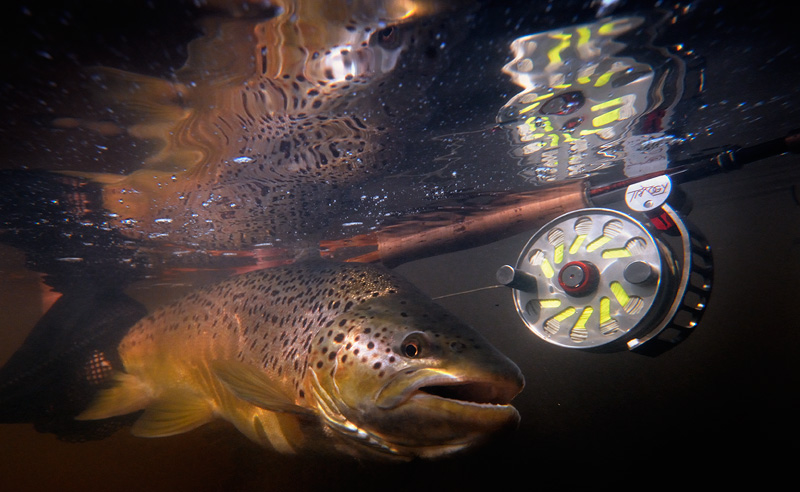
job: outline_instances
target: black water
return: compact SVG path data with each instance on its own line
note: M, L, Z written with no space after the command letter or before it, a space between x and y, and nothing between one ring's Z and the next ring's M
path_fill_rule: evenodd
M796 303L800 270L800 225L798 157L786 155L764 160L747 168L683 185L692 206L688 217L706 236L713 248L715 271L711 301L700 325L689 339L656 359L629 353L595 354L549 346L527 330L515 313L510 293L500 288L442 298L440 302L474 326L522 368L528 386L515 402L523 418L520 430L473 454L431 463L380 465L277 456L257 448L226 426L211 426L186 435L154 440L132 438L123 430L104 440L78 444L62 442L23 423L0 426L0 485L5 490L83 490L100 487L115 490L471 490L506 487L573 489L598 485L624 488L752 483L771 488L790 475L798 441L797 406L792 397L798 384ZM126 171L137 165L140 149L128 145L98 147L93 139L52 133L48 125L53 116L78 111L85 104L80 66L102 64L162 76L184 63L186 42L198 34L192 22L201 15L191 2L161 3L89 1L48 7L22 2L4 3L2 102L2 167L59 169L119 166L102 170ZM781 136L800 125L800 47L796 41L794 8L754 2L687 2L658 36L659 46L693 52L687 59L702 77L701 90L682 105L671 131L680 141L671 151L677 159L729 144L749 145ZM424 106L436 122L429 130L440 135L453 128L480 129L493 122L496 111L516 90L497 70L509 60L508 43L518 36L594 19L588 2L492 2L481 5L466 39L454 52L449 86ZM530 233L482 247L404 264L397 269L434 297L493 285L496 267L515 261ZM3 362L14 351L44 309L38 275L27 268L21 251L5 246L0 249L0 350ZM419 186L426 201L440 189L524 188L511 165L486 165L485 156L496 152L478 139L450 165L460 177L436 182L434 192ZM190 288L186 285L155 286L153 281L135 285L134 295L151 307ZM615 14L675 6L655 2L622 2ZM420 196L410 193L398 201L404 206Z

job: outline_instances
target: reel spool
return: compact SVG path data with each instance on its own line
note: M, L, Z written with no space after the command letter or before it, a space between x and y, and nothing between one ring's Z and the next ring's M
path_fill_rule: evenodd
M543 340L561 347L605 351L627 349L650 355L658 355L686 338L700 320L710 293L712 268L710 248L699 233L691 232L676 212L665 204L634 216L611 209L591 208L573 211L552 220L532 236L522 251L515 266L505 265L497 271L497 281L512 288L516 309L526 326Z

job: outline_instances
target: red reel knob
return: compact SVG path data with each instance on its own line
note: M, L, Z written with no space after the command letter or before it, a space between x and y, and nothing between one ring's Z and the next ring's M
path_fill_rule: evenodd
M596 290L599 280L599 272L596 266L589 262L585 261L573 261L564 265L559 272L558 277L559 284L567 294L577 297L585 296L592 293Z

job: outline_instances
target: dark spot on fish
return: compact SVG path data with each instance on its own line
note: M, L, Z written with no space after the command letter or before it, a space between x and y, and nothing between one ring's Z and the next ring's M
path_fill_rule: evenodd
M457 352L462 352L466 347L465 343L457 342L454 341L450 343L450 347L452 351Z

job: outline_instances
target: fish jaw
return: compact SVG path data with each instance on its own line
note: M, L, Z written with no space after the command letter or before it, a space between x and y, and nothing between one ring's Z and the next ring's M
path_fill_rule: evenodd
M463 374L456 375L443 370L426 368L398 374L374 398L361 401L357 406L349 407L342 401L339 386L325 376L310 372L315 381L315 387L310 393L316 401L324 400L324 404L316 406L324 424L346 442L339 450L361 457L395 460L407 460L417 458L438 458L477 446L498 434L516 429L520 421L520 414L510 402L524 387L524 379L519 371L501 378Z
M518 367L475 332L428 299L404 297L400 300L383 298L371 305L367 303L348 313L348 319L317 338L307 374L311 376L308 393L323 422L359 456L405 459L436 457L453 453L479 444L498 433L516 428L521 417L510 401L524 388L524 379ZM409 357L403 347L412 339L420 350L420 356Z
M520 414L510 402L524 388L524 379L515 365L511 370L488 375L485 370L475 373L426 368L408 371L397 375L379 392L374 401L359 408L364 421L379 422L382 435L391 440L397 448L412 451L423 457L433 457L458 451L478 444L492 436L503 431L516 429L520 421Z

